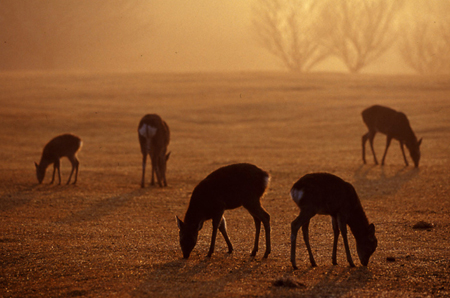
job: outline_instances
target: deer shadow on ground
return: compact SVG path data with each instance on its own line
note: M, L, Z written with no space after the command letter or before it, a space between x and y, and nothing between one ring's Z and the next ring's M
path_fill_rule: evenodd
M6 184L6 189L14 189L13 192L6 193L0 196L0 212L7 212L25 205L29 204L35 197L35 191L42 191L44 188L39 184L30 185L27 183L18 184L20 183L11 186Z
M138 189L127 193L114 196L101 200L86 208L82 210L72 213L64 218L57 221L59 222L68 224L87 221L95 221L110 214L124 206L130 202L133 198L141 196L146 194L149 190L148 188L146 189Z
M395 195L400 190L402 186L416 177L420 172L419 168L403 166L389 166L391 167L372 165L374 166L361 165L354 172L353 184L361 198Z
M265 262L253 257L242 260L238 260L231 254L225 254L222 256L215 256L198 260L184 259L179 259L154 266L148 273L148 277L136 288L132 294L133 297L197 297L201 296L206 297L214 297L224 293L238 289L243 280L252 279L255 271L260 271L260 268ZM245 289L241 290L245 293Z
M307 280L311 280L311 275L315 276L313 284L305 284L305 288L296 291L300 291L301 296L310 297L320 297L337 296L335 297L343 296L356 290L364 288L368 282L372 279L373 275L368 267L357 267L353 268L349 267L336 266L332 265L333 266L319 267L306 269L303 271L295 273L295 278L301 282L303 276L308 275Z

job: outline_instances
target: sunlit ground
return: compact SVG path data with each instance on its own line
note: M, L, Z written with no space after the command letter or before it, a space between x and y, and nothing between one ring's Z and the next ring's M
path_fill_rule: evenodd
M295 297L299 296L394 297L448 296L450 292L448 239L450 223L449 178L450 110L448 77L390 76L327 74L298 75L277 73L137 75L27 74L0 74L0 156L2 163L0 170L0 261L2 265L0 296L11 297L36 296L155 296L159 297L242 296ZM197 244L189 260L182 260L175 215L183 216L192 190L199 181L218 167L236 162L251 162L270 172L272 178L269 190L261 202L271 216L273 253L263 261L264 236L256 258L250 257L254 233L253 218L243 209L226 212L229 234L236 250L228 256L225 242L219 236L213 258L206 259L211 229L210 222L205 223ZM297 263L299 270L293 271L289 262L290 224L299 211L287 194L293 183L304 174L317 171L332 172L355 185L370 222L375 224L379 245L367 268L361 268L356 252L353 235L349 237L356 268L348 267L341 238L338 248L338 266L331 265L332 233L330 217L318 216L313 219L310 228L310 240L319 268L311 268L302 237L298 238ZM398 142L392 142L384 167L374 165L369 150L365 166L361 159L361 137L366 131L360 112L372 104L387 105L406 113L417 136L423 137L422 158L418 169L404 166ZM170 157L167 174L168 188L155 187L140 188L141 160L137 134L138 121L145 113L159 113L171 128ZM80 169L77 186L50 185L51 167L43 184L38 186L33 162L39 161L43 146L53 137L66 132L78 134L85 143L79 155ZM292 279L301 285L295 289L272 284L280 278ZM379 134L375 139L375 147L380 161L386 138ZM412 226L422 220L436 225L430 230L413 230ZM65 182L70 172L69 161L62 160L62 178Z

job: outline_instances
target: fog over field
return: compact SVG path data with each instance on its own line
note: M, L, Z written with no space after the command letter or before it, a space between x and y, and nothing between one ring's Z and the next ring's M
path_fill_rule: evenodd
M74 0L61 1L57 0L40 1L36 0L2 0L0 4L0 70L53 70L174 72L284 70L283 54L298 59L306 45L318 42L334 53L314 67L312 71L347 71L345 65L333 45L323 41L326 33L333 32L337 34L332 40L343 42L340 30L354 32L348 28L340 29L343 24L357 24L362 30L346 37L345 43L367 58L363 48L388 47L387 51L361 70L362 72L391 73L414 73L398 52L401 45L421 47L420 60L437 59L448 61L449 52L444 50L448 34L449 1L404 0L350 1L303 1L291 0L213 1L199 0L187 2L179 0L163 1L128 1L120 0L102 1ZM263 30L270 33L273 45L269 46L259 34ZM370 45L362 41L373 34L374 38ZM373 27L372 23L359 23L369 19L380 27ZM328 7L327 15L316 5ZM263 29L260 24L261 18L267 27ZM312 40L304 38L316 33ZM365 8L361 3L372 5ZM322 33L315 32L320 26Z
M450 97L450 0L230 0L158 1L136 0L0 0L0 297L390 297L450 297ZM245 208L226 211L228 233L235 249L230 255L223 237L218 234L214 255L206 257L211 237L211 221L205 222L190 258L183 259L175 215L183 219L195 186L218 167L244 162L254 164L271 174L270 184L261 202L270 216L272 250L268 258L263 258L265 232L261 232L260 249L252 258L255 223ZM333 231L330 216L316 216L311 220L309 237L317 267L312 267L301 235L297 239L297 271L291 266L291 224L300 211L288 194L292 186L303 174L327 171L353 184L370 223L374 223L378 246L367 267L361 265L352 231L348 232L350 251L356 266L349 268L341 236L338 244L337 265L332 264ZM397 140L393 140L383 166L375 164L367 143L365 165L362 159L362 137L368 132L360 113L371 105L384 105L405 113L417 138L422 138L420 166L414 167L408 149L404 149L410 166L406 166ZM158 113L170 126L170 158L167 165L167 187L150 186L151 166L147 160L147 179L141 188L142 157L138 140L138 124L144 114ZM42 184L38 183L35 164L40 161L44 146L52 138L63 133L73 133L83 140L77 185L65 185L72 167L66 157L61 159L62 185L50 184L53 168L50 164ZM382 159L387 137L379 132L373 142L378 161Z

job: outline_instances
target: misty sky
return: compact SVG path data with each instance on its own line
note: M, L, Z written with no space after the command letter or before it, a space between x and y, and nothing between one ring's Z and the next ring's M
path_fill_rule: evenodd
M283 66L257 43L252 27L252 6L255 1L229 0L200 0L190 1L180 0L156 1L138 0L134 1L122 0L96 1L88 0L0 0L0 70L31 69L93 70L178 72L191 71L238 71L283 70ZM403 72L405 67L392 62L399 61L398 57L382 57L376 65L368 67L365 71L390 73ZM334 59L327 59L315 70L338 71L345 71L344 66Z
M155 33L152 38L151 53L155 53L154 67L158 69L181 70L192 70L197 71L218 69L223 70L273 69L279 67L278 63L267 54L256 42L252 34L251 21L251 1L231 0L226 1L214 0L197 0L195 7L190 1L174 0L155 7L154 22Z
M238 0L205 0L187 1L181 0L159 1L128 1L118 0L104 1L107 5L91 5L85 0L78 0L82 7L76 7L73 0L1 0L0 5L0 35L2 42L0 50L2 57L0 69L20 68L29 69L37 68L113 70L132 71L231 71L281 69L277 61L259 47L252 36L251 27L251 2Z

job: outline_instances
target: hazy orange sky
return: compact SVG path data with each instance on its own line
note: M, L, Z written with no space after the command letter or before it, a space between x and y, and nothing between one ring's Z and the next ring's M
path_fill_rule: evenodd
M252 34L251 23L251 1L233 0L222 1L218 0L197 0L193 6L191 1L172 0L158 5L155 9L153 25L154 30L151 34L151 41L149 55L155 55L150 67L157 69L180 70L192 70L197 71L218 69L236 71L252 69L257 70L279 68L278 63L258 46Z
M1 0L0 4L0 27L7 30L0 30L1 43L0 48L4 65L0 67L4 69L15 63L23 68L34 67L30 57L39 55L36 45L42 46L46 54L53 50L54 54L50 59L56 59L52 67L59 68L136 71L229 71L281 69L277 61L257 45L251 31L251 1L231 0L204 0L186 1L182 0L154 1L141 0L137 1L107 0L108 6L95 7L83 14L77 13L73 16L74 5L72 1L48 0L42 2L34 0ZM60 19L51 20L56 15L61 15ZM85 0L76 0L80 3L90 3ZM83 27L82 23L92 22L93 23ZM6 18L2 14L10 14ZM96 18L101 22L93 22ZM40 26L44 22L48 26ZM13 25L14 21L20 24Z
M91 2L91 0L64 1L58 0L0 0L0 7L0 53L2 57L0 61L0 70L19 68L24 69L44 68L49 67L59 69L90 70L181 72L188 71L238 71L283 70L283 66L257 43L252 27L252 6L255 0L199 0L191 1L179 0L157 1L138 0L134 1L118 0ZM376 64L367 68L363 72L378 72L393 73L406 71L399 58L386 56L381 58ZM346 71L342 64L335 59L328 59L315 70L338 71ZM409 0L417 3L424 0Z

